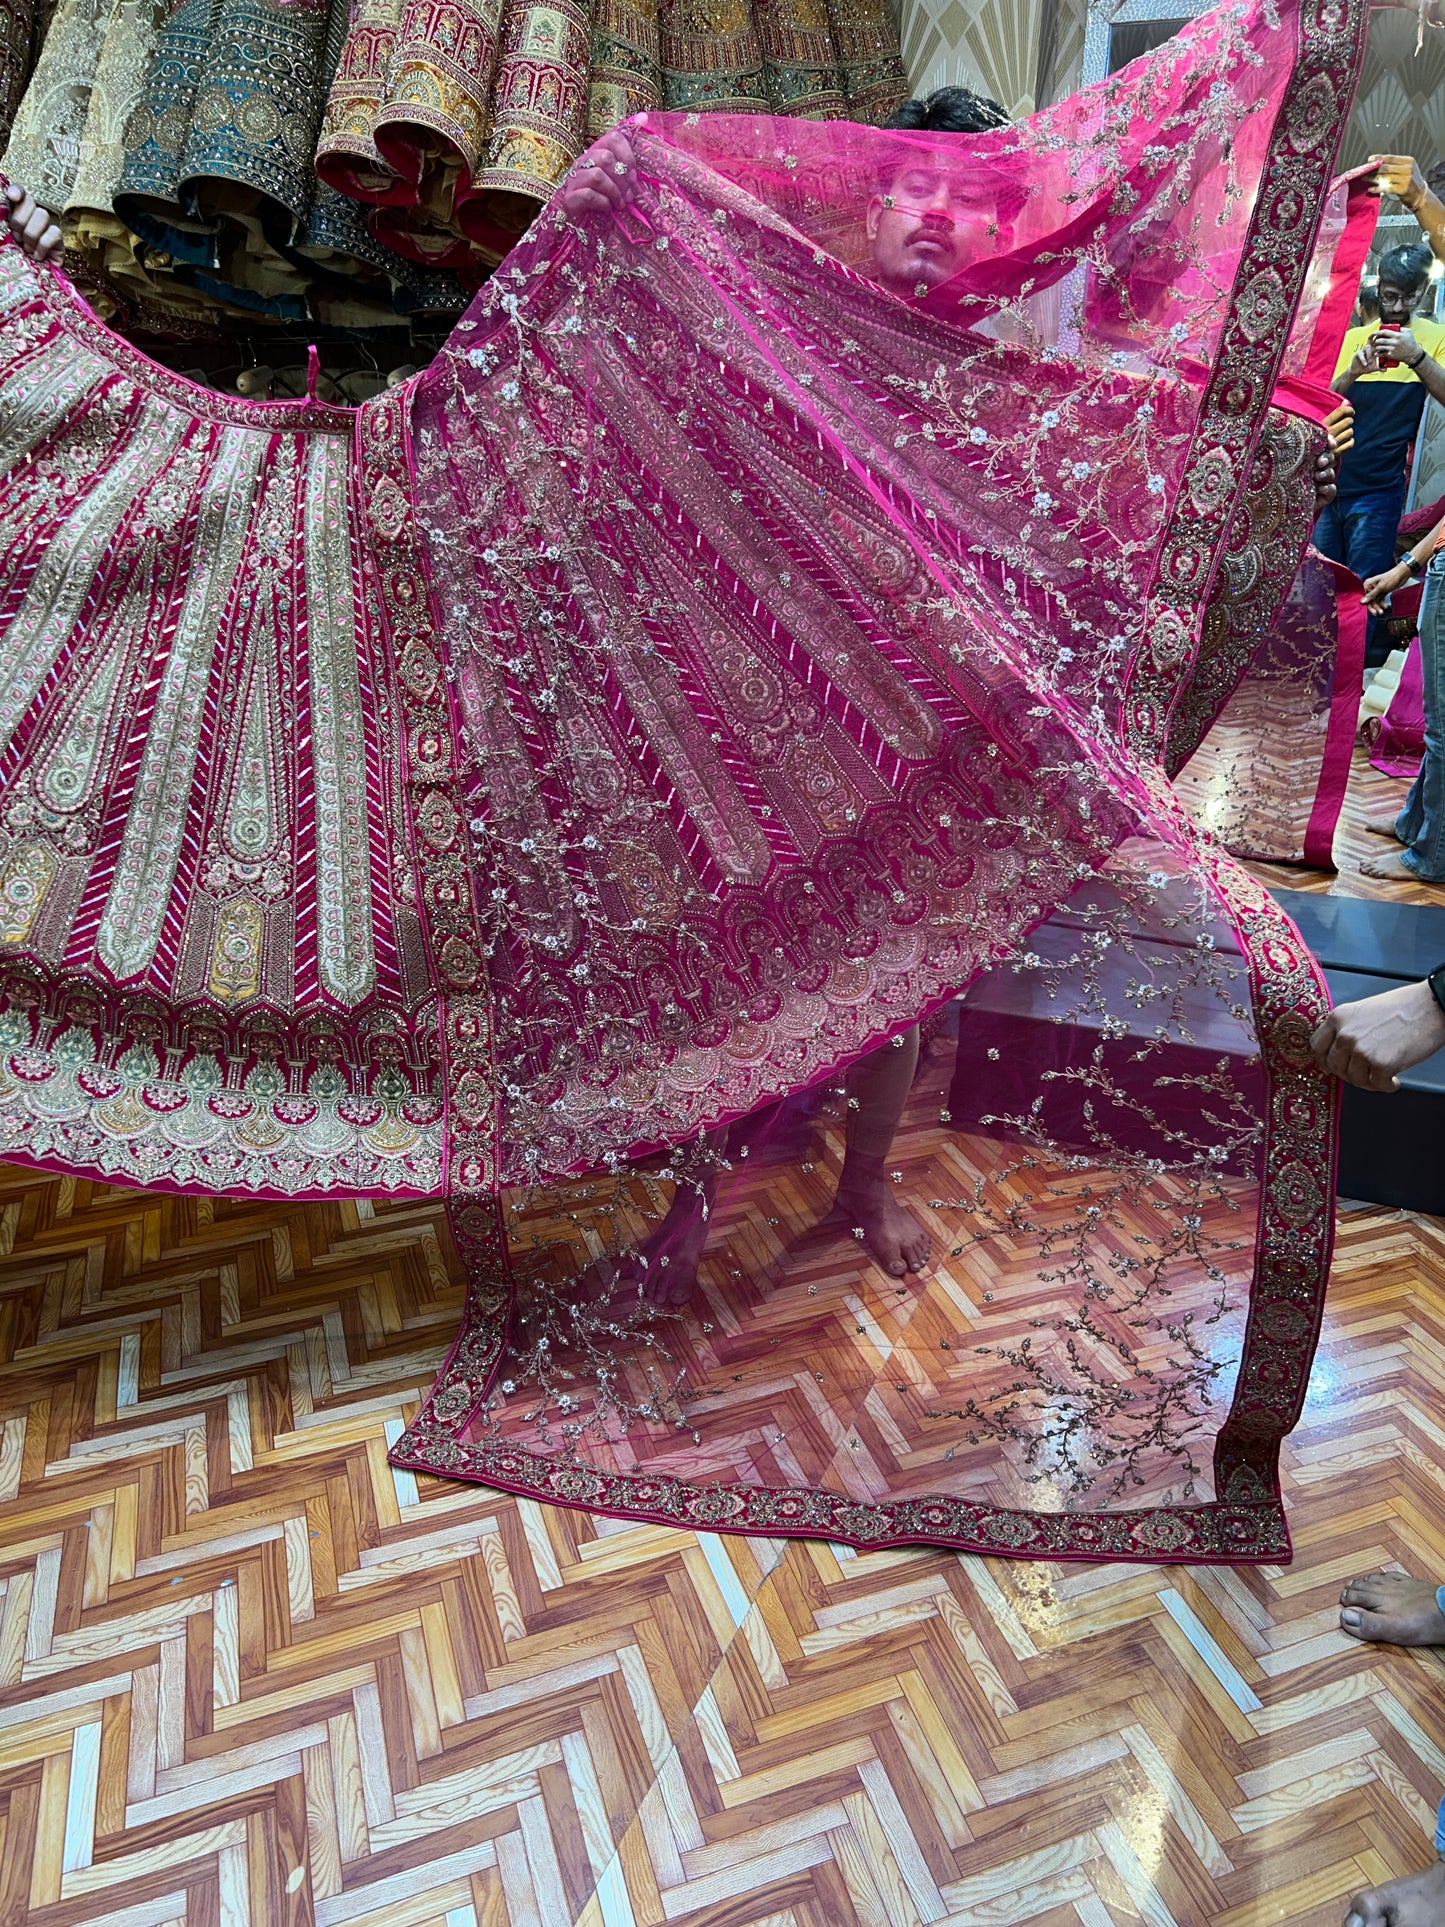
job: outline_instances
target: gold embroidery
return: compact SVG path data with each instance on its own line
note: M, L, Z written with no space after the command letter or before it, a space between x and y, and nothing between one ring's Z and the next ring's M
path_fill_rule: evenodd
M0 750L6 745L74 629L95 574L143 480L178 446L185 423L183 416L152 400L120 459L77 504L43 554L17 612L7 629L5 659L0 671Z
M371 844L366 788L366 756L358 666L357 624L350 561L350 533L346 481L351 450L337 438L315 438L309 451L305 518L312 756L315 786L316 854L319 966L323 984L343 1005L354 1006L375 987L370 866Z
M0 943L19 945L26 942L56 872L56 860L49 850L39 843L21 843L12 850L0 871Z
M260 988L262 949L265 919L262 908L249 897L241 896L221 906L207 985L212 994L223 1001L236 1003L255 996Z
M251 530L251 511L268 438L245 430L226 429L218 437L216 460L202 492L194 550L193 576L185 594L157 696L116 869L97 939L97 954L117 978L131 977L146 967L154 955L174 878L192 787L202 721L203 698L218 633Z
M93 789L112 718L114 699L122 667L127 659L132 636L128 628L117 637L83 684L78 701L72 707L65 732L41 770L36 787L43 800L57 812L71 812L82 807Z
M225 842L233 856L243 863L256 863L272 851L286 815L279 748L283 740L277 696L274 641L277 626L274 605L255 648L256 656L246 697L224 825Z

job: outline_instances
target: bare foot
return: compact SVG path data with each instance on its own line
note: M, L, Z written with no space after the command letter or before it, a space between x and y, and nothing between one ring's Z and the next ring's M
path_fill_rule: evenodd
M1385 854L1378 857L1364 858L1359 865L1359 873L1378 880L1418 883L1424 880L1405 864L1400 856L1393 854Z
M1445 1613L1441 1613L1434 1584L1391 1572L1381 1572L1350 1580L1341 1594L1341 1630L1359 1639L1402 1646L1445 1646ZM1440 1918L1445 1925L1445 1910Z
M886 1174L851 1176L846 1171L841 1175L831 1216L844 1219L882 1266L893 1277L921 1271L929 1259L929 1238L923 1227L898 1201L892 1184Z
M1344 1927L1445 1927L1445 1862L1437 1860L1433 1865L1415 1874L1404 1876L1358 1894L1351 1901Z
M687 1303L692 1296L710 1228L712 1198L716 1190L716 1174L710 1171L704 1177L677 1181L667 1213L647 1239L616 1266L612 1296L641 1294L659 1307L675 1308Z
M1398 840L1395 826L1399 819L1400 812L1396 810L1391 812L1366 818L1363 827L1369 833L1380 837Z

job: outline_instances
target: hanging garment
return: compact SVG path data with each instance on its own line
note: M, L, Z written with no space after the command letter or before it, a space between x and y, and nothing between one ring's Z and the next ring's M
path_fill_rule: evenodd
M17 110L29 78L36 21L34 0L0 0L0 142L7 140Z
M271 236L289 241L309 210L313 191L310 158L319 117L317 75L323 69L327 26L327 0L176 0L162 16L141 96L126 123L124 165L115 192L115 212L140 239L186 266L188 282L202 295L279 320L306 317L305 278L276 251Z
M6 178L27 188L41 204L58 213L69 204L82 152L97 71L112 19L130 12L131 0L59 0L22 99L17 102L4 156Z
M1295 569L1292 545L1278 540L1290 513L1268 434L1256 457L1247 517L1241 517L1225 553L1220 592L1213 598L1189 695L1172 720L1164 764L1194 818L1236 856L1332 869L1334 840L1348 785L1364 676L1366 623L1359 580L1346 568L1311 550L1281 603L1279 591ZM1369 165L1340 178L1327 203L1302 303L1282 363L1279 394L1300 386L1321 391L1334 376L1329 356L1348 323L1378 218Z
M462 318L434 368L355 412L222 401L156 369L99 326L58 277L0 248L0 1150L115 1181L277 1196L447 1194L469 1308L434 1391L394 1450L398 1463L634 1518L879 1545L922 1540L1032 1556L1260 1560L1287 1556L1276 1455L1303 1397L1330 1253L1334 1091L1305 1048L1326 996L1305 947L1260 886L1190 820L1165 770L1209 730L1305 550L1325 390L1278 382L1292 338L1328 353L1333 311L1311 289L1366 13L1230 5L1104 84L1020 126L965 140L795 119L659 113L630 124L629 204L580 217L555 201ZM1249 596L1224 561L1268 549Z
M593 12L561 0L355 0L350 30L330 95L315 157L321 180L372 206L371 226L389 246L425 264L458 266L501 258L587 142L630 113L661 107L883 120L908 92L894 25L884 0L801 0L789 8L743 0L703 8L682 0L601 0Z
M316 184L310 156L326 87L344 39L346 0L303 6L193 0L169 8L155 0L63 0L4 158L8 175L62 217L67 247L103 312L163 329L228 316L249 321L306 320L351 331L395 327L398 312L457 311L466 303L459 286L392 256L366 231L360 209Z

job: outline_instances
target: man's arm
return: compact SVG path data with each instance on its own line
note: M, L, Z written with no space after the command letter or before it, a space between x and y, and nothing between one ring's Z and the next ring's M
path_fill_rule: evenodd
M1389 194L1397 197L1422 228L1437 259L1445 261L1445 206L1431 191L1417 163L1411 156L1377 155L1370 158L1377 170L1370 190L1377 195Z
M1419 380L1433 399L1445 402L1445 368L1432 352L1425 349L1409 329L1401 329L1396 337L1397 345L1393 351ZM1445 350L1445 339L1440 346Z
M1346 395L1353 384L1363 374L1378 372L1379 362L1373 336L1367 336L1344 369L1337 374L1331 384L1332 391L1341 396Z
M1382 613L1391 595L1412 581L1419 579L1445 533L1445 520L1441 520L1423 537L1416 540L1391 568L1365 579L1362 598L1365 608L1372 614Z
M1433 978L1336 1007L1310 1038L1310 1051L1321 1068L1361 1088L1384 1092L1399 1089L1399 1074L1445 1048L1445 1013L1432 985L1443 973L1437 972Z

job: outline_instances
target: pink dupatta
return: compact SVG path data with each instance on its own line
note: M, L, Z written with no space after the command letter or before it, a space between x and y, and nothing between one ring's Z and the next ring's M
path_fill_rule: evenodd
M1342 9L1225 7L1110 82L1022 125L965 143L830 126L652 116L633 125L636 197L623 214L573 223L555 205L497 275L415 394L411 444L438 605L426 657L446 664L461 762L437 873L475 880L454 918L457 1051L453 1221L473 1284L466 1327L395 1462L639 1519L885 1544L921 1540L1052 1556L1278 1559L1287 1545L1273 1466L1300 1402L1328 1259L1334 1096L1303 1050L1325 994L1305 949L1262 891L1187 819L1163 773L1175 734L1207 728L1284 597L1312 518L1312 413L1269 410L1289 343L1332 326L1311 283L1334 150L1359 58L1363 16ZM864 209L913 163L989 186L993 245L942 286L886 293L870 278ZM879 1244L851 1195L831 1208L877 1048L920 1054L886 1162L898 1203L932 1240L923 1273L868 1262ZM663 1267L694 1262L663 1208L690 1185L709 1208L692 1298L659 1306ZM1226 575L1242 548L1260 557L1251 597Z

